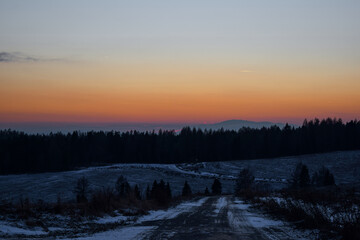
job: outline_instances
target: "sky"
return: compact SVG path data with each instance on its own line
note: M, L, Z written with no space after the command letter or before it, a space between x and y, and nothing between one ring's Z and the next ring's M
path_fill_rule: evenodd
M60 1L36 0L0 0L0 122L117 122L212 123L230 119L243 119L257 121L287 122L299 124L306 118L338 117L346 121L360 117L360 1L356 0L289 0L215 1L209 0L157 1L138 0L120 1L64 0Z

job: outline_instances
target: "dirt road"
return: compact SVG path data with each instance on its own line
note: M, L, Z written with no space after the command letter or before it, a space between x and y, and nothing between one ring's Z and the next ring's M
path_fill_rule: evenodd
M150 231L144 236L141 237L144 239L154 240L161 239L185 239L189 240L208 239L228 240L232 239L251 240L260 240L277 239L281 240L290 239L298 239L290 236L278 227L259 227L250 222L247 216L248 215L248 211L242 207L243 205L236 203L233 197L227 196L229 197L211 197L204 202L201 206L193 208L191 212L185 212L172 219L167 219L143 222L141 226L155 226L154 230Z

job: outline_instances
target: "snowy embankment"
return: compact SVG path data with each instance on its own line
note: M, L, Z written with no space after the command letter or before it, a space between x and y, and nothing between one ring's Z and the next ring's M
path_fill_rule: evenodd
M136 235L138 239L142 239L141 234L145 233L155 228L154 226L136 226L147 222L163 220L176 218L179 214L191 211L195 207L201 207L208 198L207 197L194 201L190 201L184 202L174 207L164 210L151 211L147 214L139 217L131 216L125 216L116 211L113 214L113 216L106 216L94 219L85 219L77 221L76 225L72 225L67 217L59 216L52 218L46 218L50 221L48 224L55 227L49 227L45 228L41 227L29 227L25 221L19 221L9 220L0 221L0 238L45 238L45 239L51 236L61 236L64 238L75 239L133 239ZM104 229L105 231L97 233L92 236L88 236L86 232L91 232L89 227L93 228ZM105 230L109 227L116 229L109 230Z
M303 231L297 230L292 226L289 223L277 220L274 220L267 216L259 212L252 208L250 204L246 204L242 201L233 201L233 204L230 204L228 214L228 220L231 227L235 230L241 227L254 227L265 236L270 239L294 239L305 240L314 239L318 232L314 231ZM241 214L238 213L241 212Z
M10 236L15 234L18 235L33 236L46 235L47 233L40 228L30 229L25 229L23 225L21 228L19 224L18 226L13 226L9 224L9 223L5 221L1 221L0 224L0 234L3 235L8 235Z
M164 220L176 218L179 214L192 211L193 207L201 207L208 198L206 197L200 199L196 201L190 201L182 203L175 207L166 210L150 211L148 215L141 216L134 222L130 225L111 230L105 232L97 233L91 236L81 237L75 239L82 240L86 240L109 239L120 239L124 240L131 239L141 239L145 237L149 231L151 231L157 228L156 226L137 226L137 224L145 223L146 222ZM113 219L115 222L117 218L106 217L96 220L102 222L106 222L110 223Z

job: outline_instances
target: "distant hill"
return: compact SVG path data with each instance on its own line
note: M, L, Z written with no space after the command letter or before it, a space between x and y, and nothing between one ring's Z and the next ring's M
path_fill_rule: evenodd
M243 127L257 128L268 127L275 125L279 126L281 128L286 125L283 123L260 122L241 120L228 120L222 122L211 124L200 124L178 123L170 124L172 123L100 123L79 123L57 122L12 122L0 122L0 129L9 129L23 131L27 133L40 134L44 133L47 134L51 132L59 132L68 133L77 130L82 132L93 131L117 131L124 132L132 130L136 130L141 132L150 131L158 131L159 129L180 131L183 127L188 126L192 128L209 129L217 130L223 128L226 130L237 130Z
M275 125L281 128L282 128L286 125L283 123L276 123L265 121L261 122L242 120L229 120L225 121L213 124L203 124L195 126L193 127L204 129L210 129L217 130L222 128L226 130L237 130L243 127L255 128L258 129L264 127L268 128ZM296 126L294 125L293 125L291 126Z

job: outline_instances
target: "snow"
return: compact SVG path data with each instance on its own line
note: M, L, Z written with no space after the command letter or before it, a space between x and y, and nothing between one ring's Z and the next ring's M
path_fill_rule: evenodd
M49 232L60 231L64 231L65 229L61 227L48 227Z
M227 201L225 197L220 197L217 202L215 208L214 213L219 214L219 213L221 210L222 209L226 206L227 206Z
M238 200L230 205L230 211L228 211L228 218L230 226L234 229L241 227L247 226L256 228L260 232L269 239L297 239L302 240L317 239L318 230L309 231L301 230L296 229L288 223L281 221L271 219L260 212L250 208L251 205L243 203L245 202ZM241 211L241 214L236 214L236 211Z
M201 206L208 198L209 197L205 197L200 199L196 201L185 202L178 205L178 206L164 210L150 211L149 214L141 217L135 222L140 223L148 221L152 221L168 219L172 219L176 217L180 214L182 213L191 211L192 208Z
M251 214L247 215L248 222L250 222L253 227L258 228L262 228L274 226L279 226L283 225L283 222L279 221L271 220L266 218L262 216L258 216Z
M112 223L119 222L126 222L132 217L128 217L121 215L117 216L107 216L100 218L96 220L95 219L95 223L102 224Z
M40 199L46 202L56 202L59 195L63 202L70 201L74 201L75 197L73 191L74 186L78 178L84 176L89 180L91 190L101 189L105 187L114 187L117 178L121 175L125 176L131 185L138 184L143 195L148 184L151 185L153 181L162 179L170 184L173 195L179 195L186 180L192 179L196 184L189 183L191 188L194 193L204 191L206 187L210 187L215 177L220 178L223 188L223 192L232 193L234 188L234 179L238 174L240 170L247 167L252 170L257 182L267 184L274 189L279 189L287 186L287 181L296 165L300 161L307 165L311 171L315 171L323 165L328 168L334 175L337 184L360 184L360 151L347 151L322 154L307 155L269 159L264 159L188 164L117 164L85 168L78 170L62 172L54 172L31 174L17 174L0 176L0 200L5 200L13 202L18 202L20 198L29 198L31 202L35 202Z
M275 226L279 226L283 225L283 221L278 221L272 220L258 213L251 211L250 206L249 204L246 204L242 201L235 201L235 204L232 205L233 208L243 211L243 215L246 219L253 227L258 228L262 228ZM235 220L231 217L233 216L228 216L230 222ZM234 222L233 225L235 224Z
M15 235L17 234L20 235L41 235L48 234L38 228L32 229L34 230L19 228L21 227L11 226L7 224L9 223L5 222L0 222L0 233Z
M91 236L85 237L75 238L81 240L86 240L109 239L120 239L124 240L131 239L141 239L145 238L147 233L152 230L157 228L154 226L125 226L117 229L95 234ZM146 222L168 219L172 219L176 217L182 213L191 211L194 207L198 207L204 204L208 197L200 199L196 201L190 201L182 203L175 207L165 210L149 211L151 212L147 215L141 217L133 224L140 224ZM104 223L111 222L116 219L121 220L127 219L123 216L113 217L108 216L97 220L98 223Z
M148 232L156 228L152 226L130 226L132 227L127 227L119 228L114 230L98 233L95 234L91 236L85 237L75 238L78 240L101 240L105 239L110 240L117 240L121 239L122 240L139 239L143 239L144 235Z
M243 201L239 200L235 200L234 203L237 204L236 207L237 209L246 210L252 205L248 204L245 204Z

